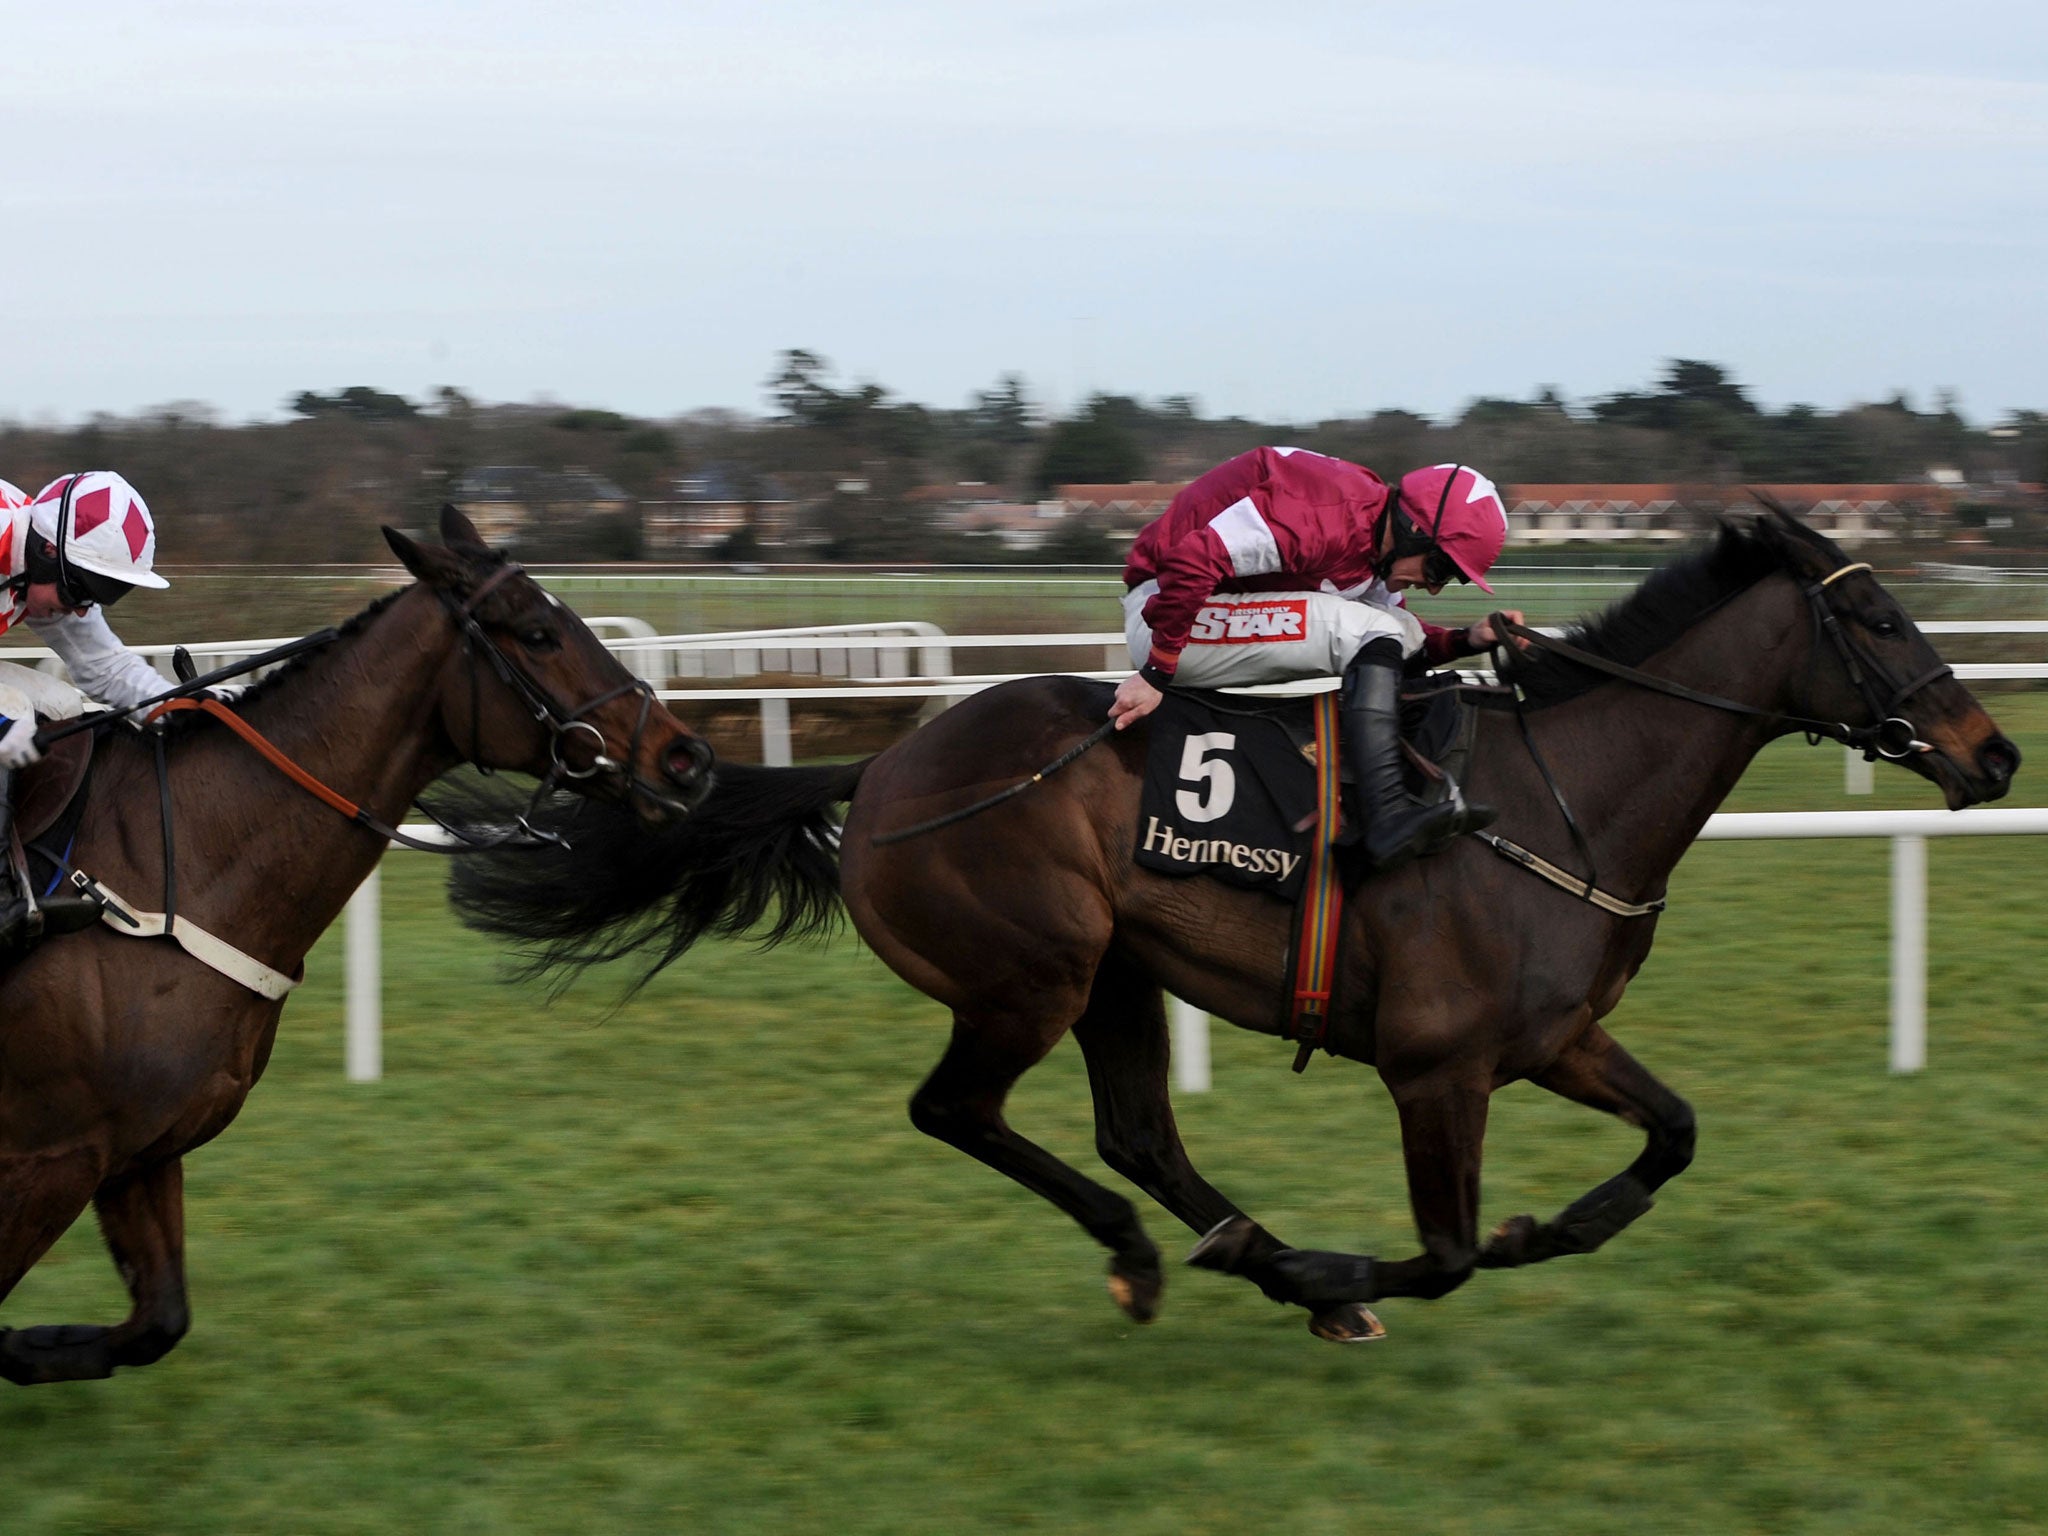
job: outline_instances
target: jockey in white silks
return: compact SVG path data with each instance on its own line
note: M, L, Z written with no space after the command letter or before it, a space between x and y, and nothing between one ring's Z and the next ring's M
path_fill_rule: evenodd
M76 686L28 666L0 661L0 956L42 933L46 915L55 920L61 904L39 905L28 892L12 851L12 780L14 772L37 761L36 719L78 716L87 697L119 710L164 693L167 683L148 662L121 644L102 611L137 587L163 588L169 584L152 569L157 542L153 521L144 501L121 476L107 470L61 476L32 498L0 479L0 634L24 623L64 661ZM84 902L76 916L82 922L97 916L97 907Z

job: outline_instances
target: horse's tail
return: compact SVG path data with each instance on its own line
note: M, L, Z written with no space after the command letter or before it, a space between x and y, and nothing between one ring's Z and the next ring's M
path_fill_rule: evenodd
M564 837L567 847L460 855L453 863L450 900L465 925L515 941L528 977L552 973L564 984L590 965L641 953L652 956L634 990L708 934L753 936L764 946L827 932L840 915L837 804L850 800L867 765L789 768L723 764L710 794L692 815L668 827L651 827L626 807L556 795L529 818L537 829ZM452 823L502 827L510 820L507 803L469 792L458 805L437 804L436 812Z

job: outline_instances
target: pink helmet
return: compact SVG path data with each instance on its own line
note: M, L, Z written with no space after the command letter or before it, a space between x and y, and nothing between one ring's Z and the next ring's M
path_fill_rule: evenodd
M58 478L40 491L33 505L32 515L34 530L57 545L59 568L73 567L130 586L165 588L169 583L152 570L156 541L153 521L144 500L122 476L110 471L90 471Z
M1505 505L1492 482L1471 468L1451 463L1413 470L1401 478L1398 488L1399 504L1417 530L1437 545L1468 579L1489 594L1494 590L1483 578L1502 552L1509 527Z

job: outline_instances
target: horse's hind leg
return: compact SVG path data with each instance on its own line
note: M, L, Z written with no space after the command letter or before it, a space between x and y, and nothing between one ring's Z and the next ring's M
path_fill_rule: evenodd
M1098 971L1086 1011L1073 1030L1087 1065L1095 1107L1098 1150L1104 1161L1197 1233L1208 1234L1231 1223L1231 1272L1259 1283L1269 1260L1285 1246L1244 1214L1199 1175L1188 1158L1173 1115L1168 1088L1170 1039L1161 987L1133 963L1112 951ZM1113 1260L1111 1288L1133 1316L1150 1316L1162 1285L1155 1254L1149 1270L1130 1270Z
M1131 1202L1094 1182L1009 1127L1001 1111L1009 1091L1023 1072L1043 1058L1065 1031L1065 1021L1051 1028L1019 1016L969 1018L956 1012L951 1041L944 1056L911 1099L910 1112L915 1127L985 1163L1058 1206L1111 1251L1112 1291L1134 1319L1150 1321L1157 1298L1158 1251L1143 1232ZM1117 1289L1115 1276L1142 1276L1149 1272L1156 1280L1148 1294L1133 1286L1129 1299Z
M1598 1186L1546 1223L1522 1214L1503 1223L1486 1242L1479 1259L1483 1267L1514 1267L1559 1256L1593 1251L1651 1208L1653 1193L1692 1162L1696 1122L1690 1106L1646 1070L1598 1024L1591 1025L1574 1045L1532 1080L1566 1098L1610 1113L1646 1130L1646 1148L1628 1169Z
M0 1330L0 1377L19 1384L105 1378L117 1367L147 1365L159 1359L183 1336L188 1324L183 1257L182 1165L174 1159L104 1185L93 1198L108 1247L134 1302L129 1318L117 1326L67 1325Z

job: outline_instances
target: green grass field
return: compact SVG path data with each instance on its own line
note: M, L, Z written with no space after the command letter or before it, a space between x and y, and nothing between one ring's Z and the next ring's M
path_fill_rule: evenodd
M243 1120L187 1163L194 1332L163 1364L106 1381L0 1394L0 1532L26 1533L909 1532L2024 1532L2048 1524L2048 1235L2032 1221L2048 1165L2048 987L2042 844L2018 837L1933 844L1929 1070L1902 1080L1885 1071L1887 851L1883 842L1702 845L1682 865L1657 949L1611 1026L1700 1111L1700 1157L1647 1218L1596 1256L1478 1278L1443 1302L1384 1304L1385 1343L1339 1349L1238 1281L1176 1268L1157 1324L1131 1326L1104 1293L1100 1250L1046 1204L909 1128L903 1101L940 1050L945 1020L850 941L769 954L712 946L608 1017L618 980L587 983L560 1002L498 982L499 957L447 918L430 861L401 853L386 863L386 1081L342 1080L339 935L318 951ZM1391 1108L1371 1071L1324 1060L1296 1079L1279 1042L1218 1029L1214 1091L1178 1105L1197 1163L1291 1241L1400 1255L1413 1250ZM1495 1098L1485 1218L1553 1211L1634 1156L1635 1133L1522 1085ZM0 1323L115 1319L126 1301L87 1221L0 1308ZM1766 754L1732 809L1933 804L1928 786L1886 770L1874 802L1841 795L1841 752L1787 744ZM1068 1042L1017 1091L1015 1123L1099 1176L1079 1055ZM2033 759L2015 803L2048 803L2048 696L1991 701ZM1149 1229L1176 1256L1189 1237L1140 1196Z

